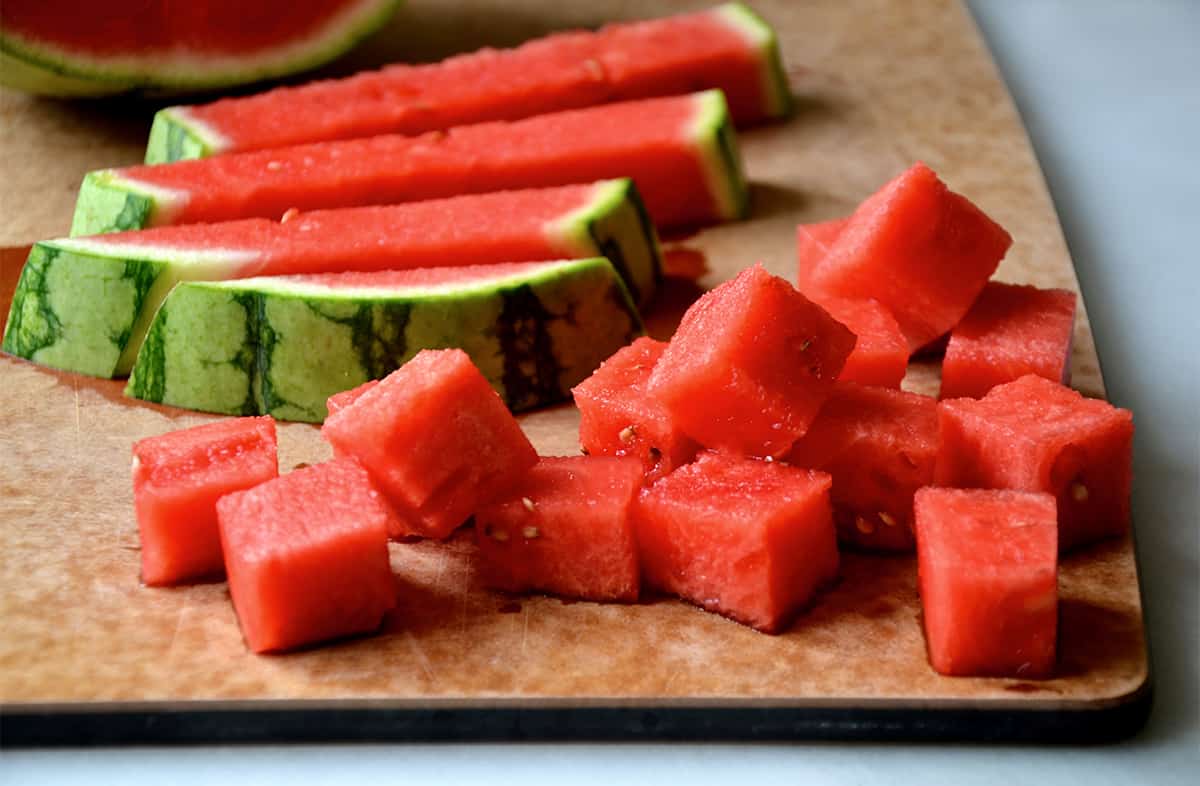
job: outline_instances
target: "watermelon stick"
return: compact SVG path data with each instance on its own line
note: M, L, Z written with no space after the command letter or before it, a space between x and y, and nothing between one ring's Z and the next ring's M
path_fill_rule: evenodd
M615 101L680 94L710 87L724 90L738 125L784 116L790 110L790 97L773 29L742 3L729 3L713 9L642 22L609 25L596 32L576 31L556 34L507 50L485 49L431 64L390 66L382 70L193 106L171 106L156 113L145 158L146 163L160 163L220 154L395 133L412 135L455 126L499 120L510 120Z
M728 106L722 92L716 91L612 104L518 120L465 126L414 137L395 135L305 145L157 165L95 171L84 177L70 234L77 236L163 225L222 221L252 217L279 218L289 209L305 210L418 201L471 193L561 185L632 176L655 223L668 226L697 224L741 217L747 208L747 195Z
M254 219L206 225L166 227L93 237L44 241L33 247L16 290L3 345L5 351L50 366L100 376L124 375L131 369L149 322L168 291L181 280L246 278L256 276L404 269L607 256L636 299L644 304L654 293L661 272L656 236L630 179L591 184L475 195L408 204L289 214L286 222Z

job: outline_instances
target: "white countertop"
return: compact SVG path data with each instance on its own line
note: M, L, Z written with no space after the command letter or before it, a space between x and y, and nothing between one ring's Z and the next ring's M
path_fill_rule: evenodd
M970 0L972 6L1019 105L1042 163L1077 266L1112 400L1136 413L1134 512L1156 687L1155 707L1145 731L1123 744L1100 747L860 744L603 744L223 746L14 751L0 751L0 784L210 783L232 777L254 784L413 782L523 784L658 782L765 784L802 782L954 784L1048 782L1191 784L1200 772L1200 578L1200 349L1200 252L1200 3L1189 0L1074 2L1067 0Z

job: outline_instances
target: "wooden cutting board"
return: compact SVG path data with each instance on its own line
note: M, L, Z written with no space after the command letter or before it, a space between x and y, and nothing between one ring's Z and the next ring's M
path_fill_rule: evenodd
M1043 682L939 677L926 663L913 558L846 554L841 581L786 633L770 637L668 598L623 606L497 595L481 588L471 570L472 543L465 535L447 543L390 546L402 603L381 634L284 656L260 657L246 652L224 583L153 590L138 584L138 544L128 471L132 441L213 418L124 399L119 382L93 380L0 356L0 703L5 742L233 739L568 737L925 737L1099 739L1126 735L1140 724L1148 705L1149 670L1132 540L1112 541L1070 556L1062 563L1060 662L1057 678ZM967 13L951 0L920 3L759 0L754 5L777 29L799 107L792 121L745 132L741 139L754 194L752 218L670 241L667 291L647 317L653 334L664 338L694 295L758 260L780 276L794 276L794 225L840 216L913 161L921 158L1008 228L1016 240L998 275L1002 279L1078 290L1073 267L1034 155L1004 87ZM66 233L79 180L88 169L139 162L153 106L135 103L58 103L0 92L0 246ZM342 72L395 59L429 59L487 44L508 45L553 29L676 12L699 4L616 0L581 3L411 0L389 28L335 69ZM542 454L576 453L576 411L564 406L521 419ZM1086 312L1081 308L1072 360L1075 386L1091 396L1104 392ZM280 429L281 469L329 456L314 427L289 423ZM24 255L0 255L0 304L5 310ZM937 366L914 366L905 387L936 394Z

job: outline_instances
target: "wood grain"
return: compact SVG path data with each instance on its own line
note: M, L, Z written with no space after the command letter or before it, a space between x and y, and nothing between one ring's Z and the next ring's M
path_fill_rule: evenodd
M633 605L601 605L535 596L514 599L481 589L473 572L471 538L390 547L401 603L380 634L285 656L259 657L246 652L223 583L164 590L144 588L138 582L138 543L128 473L130 443L139 438L206 421L210 417L123 399L120 382L93 380L0 356L0 554L0 700L11 708L40 703L166 702L177 707L198 700L391 700L435 707L469 703L493 706L629 701L657 704L1075 708L1119 705L1144 687L1148 669L1132 542L1119 539L1071 556L1063 562L1059 676L1045 682L941 678L926 665L913 559L846 553L840 582L788 631L773 638L664 597ZM667 291L647 316L652 334L666 336L693 296L757 260L789 279L794 275L794 226L841 215L915 159L923 160L1007 227L1017 240L998 274L1003 279L1078 290L1073 268L1034 156L1009 98L968 16L953 2L892 3L875 0L815 3L758 0L754 5L779 31L800 111L790 122L744 132L741 139L753 190L753 218L670 241ZM87 169L139 161L152 107L141 104L63 104L0 92L0 244L15 245L66 231L79 179ZM399 57L425 59L487 43L510 44L553 28L684 10L699 3L625 2L559 3L413 0L391 26L338 70ZM562 407L525 416L522 424L543 454L576 453L576 411ZM281 470L329 456L314 427L289 423L280 429ZM1076 386L1089 395L1104 393L1086 312L1081 309L1072 361ZM9 298L22 254L0 254L0 301ZM914 366L905 387L935 393L936 364Z

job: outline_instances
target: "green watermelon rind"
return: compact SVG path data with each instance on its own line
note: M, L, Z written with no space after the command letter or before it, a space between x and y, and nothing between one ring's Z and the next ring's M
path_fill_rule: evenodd
M792 113L794 103L783 63L777 36L772 27L748 6L740 2L734 2L721 5L715 12L737 30L758 50L764 98L767 102L767 116L773 118L785 118Z
M743 168L735 129L726 99L722 91L715 89L696 94L697 113L689 131L700 153L701 163L710 193L716 204L719 216L723 219L734 220L746 217L749 210L749 191Z
M551 262L511 275L428 287L330 287L291 277L183 283L173 289L155 316L125 390L130 397L181 407L225 414L270 414L277 419L322 422L327 397L389 373L422 349L462 347L514 411L567 400L571 386L586 378L609 354L643 333L641 319L620 277L605 258Z
M593 255L606 257L621 276L636 303L643 308L652 300L662 280L661 250L657 233L633 180L628 177L598 183L593 198L586 204L554 223L550 230L551 236L562 239L577 256Z
M221 153L228 147L228 142L214 129L190 115L185 106L173 106L157 111L154 117L146 150L144 164L155 164L202 158Z
M115 170L108 169L93 171L86 174L81 184L69 235L77 237L140 229L170 223L172 215L186 200L186 194L124 177Z
M403 0L363 0L332 30L326 29L309 41L293 42L250 58L231 58L232 63L219 68L201 57L174 64L134 64L92 60L63 51L39 47L11 34L0 34L0 84L30 93L62 97L91 97L138 91L154 93L213 89L280 77L319 66L347 51L386 22Z
M121 376L129 372L156 307L179 280L220 277L249 261L253 255L244 251L211 250L182 252L178 249L101 243L82 238L38 242L32 247L15 289L2 344L4 352L47 366L99 377Z

